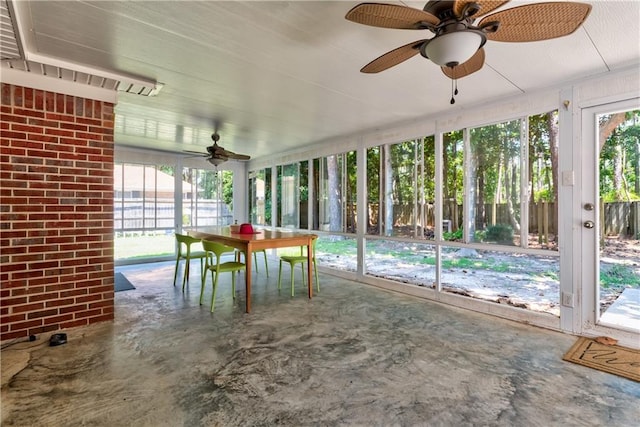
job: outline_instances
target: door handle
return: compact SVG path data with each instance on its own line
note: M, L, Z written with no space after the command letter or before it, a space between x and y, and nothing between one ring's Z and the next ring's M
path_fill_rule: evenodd
M585 221L583 225L584 225L585 228L589 229L593 229L594 227L594 222L592 221Z

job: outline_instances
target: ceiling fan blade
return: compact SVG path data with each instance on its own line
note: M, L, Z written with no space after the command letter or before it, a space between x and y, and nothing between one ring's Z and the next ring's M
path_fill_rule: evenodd
M436 16L422 10L400 5L376 3L361 3L353 8L346 14L345 19L358 23L378 27L400 29L423 29L427 27L422 23L428 23L434 25L438 24L440 20Z
M250 160L251 157L248 155L233 153L229 152L227 153L231 155L227 156L232 159L239 160Z
M487 16L478 24L481 28L484 22L499 21L501 27L495 32L486 34L487 39L495 41L510 42L526 42L550 39L569 35L578 29L588 16L591 10L591 5L583 3L567 2L550 2L525 5L504 10Z
M184 153L188 153L205 157L207 156L207 153L193 151L187 150L183 150Z
M386 53L377 58L366 65L360 70L363 73L377 73L399 64L405 61L419 53L420 46L427 40L422 40L416 41L400 47Z
M461 17L465 6L470 3L475 3L480 6L480 10L472 17L476 18L484 15L496 9L509 2L511 0L455 0L453 7L453 12L457 17Z
M483 67L485 59L485 53L483 48L480 48L470 59L463 63L457 66L453 67L441 67L442 72L448 77L452 79L458 79L464 77L473 73L479 70Z
M220 158L224 157L228 159L245 160L249 160L250 156L242 154L235 153L231 151L225 149L219 146L216 146L213 156L220 157Z

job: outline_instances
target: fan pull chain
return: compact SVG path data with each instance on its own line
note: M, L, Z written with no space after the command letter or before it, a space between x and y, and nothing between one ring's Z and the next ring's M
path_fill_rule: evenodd
M452 96L450 102L451 105L455 104L455 102L454 95L458 95L459 92L457 86L457 79L451 79L451 86ZM455 82L455 91L454 88L454 80Z

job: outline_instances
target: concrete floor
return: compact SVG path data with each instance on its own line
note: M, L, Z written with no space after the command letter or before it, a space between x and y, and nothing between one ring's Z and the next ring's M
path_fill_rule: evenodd
M513 426L632 426L640 420L640 383L562 361L562 355L576 341L574 337L441 305L321 274L321 293L309 301L299 279L296 297L290 297L288 288L277 291L277 264L271 264L271 277L255 276L252 314L244 314L244 287L240 285L235 302L231 297L229 276L223 278L213 315L206 304L199 307L198 262L193 263L191 287L184 293L172 285L173 263L160 263L118 268L137 288L116 293L116 321L68 331L69 343L49 348L46 335L34 342L17 343L2 351L2 426L300 426L309 425L344 426L468 426L472 425Z

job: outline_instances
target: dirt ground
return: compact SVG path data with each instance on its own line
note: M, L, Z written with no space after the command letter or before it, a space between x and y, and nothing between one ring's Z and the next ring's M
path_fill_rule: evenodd
M479 263L486 262L503 267L503 271L475 268L444 268L442 274L443 287L445 291L550 314L558 316L560 311L559 296L559 258L554 256L539 256L461 249L445 255L451 259L466 257L466 261L477 259ZM419 286L433 287L435 279L435 268L431 265L420 263L420 258L429 256L419 252L420 245L404 242L388 242L384 244L388 251L387 255L381 251L367 255L367 273L373 276L390 279ZM633 269L640 278L640 242L636 240L624 240L612 238L607 240L601 252L601 269L604 270L617 265L623 265ZM356 260L352 257L317 254L319 263L335 268L356 271ZM600 303L602 313L615 301L625 288L625 284L600 289ZM415 255L411 260L399 261L391 254L395 252L413 250Z

